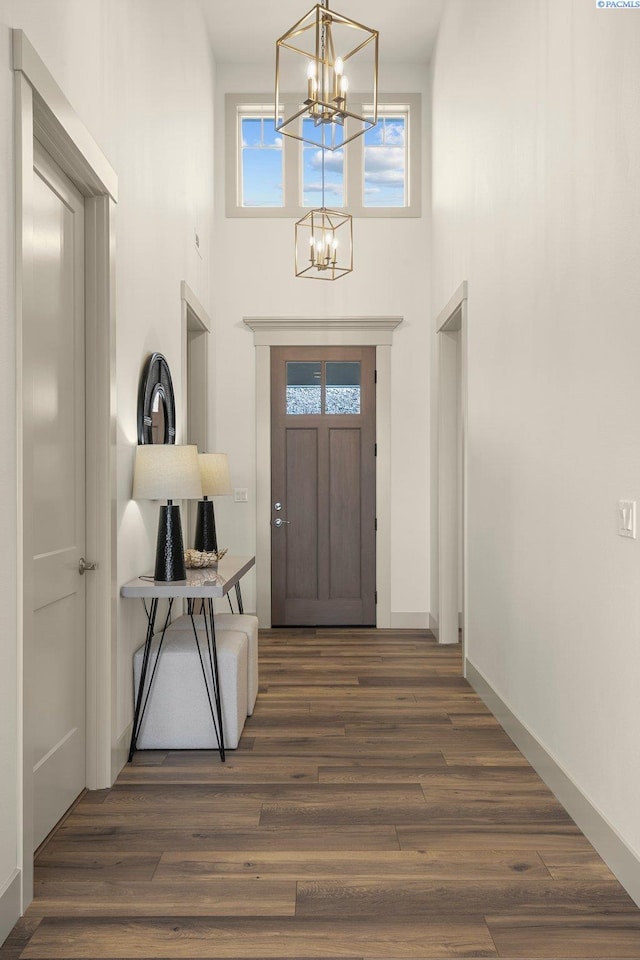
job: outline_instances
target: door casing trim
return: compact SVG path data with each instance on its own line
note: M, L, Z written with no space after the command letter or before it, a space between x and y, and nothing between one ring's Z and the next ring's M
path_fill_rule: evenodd
M377 377L376 408L376 511L377 517L376 584L377 593L376 626L383 629L391 627L391 389L391 349L394 331L404 321L401 316L365 317L306 317L246 317L242 320L253 333L256 352L256 568L257 581L256 610L261 627L271 627L271 495L270 346L375 346Z
M209 450L209 423L207 398L209 390L209 336L213 328L213 323L208 313L186 281L182 280L180 285L181 297L181 335L182 381L183 388L182 401L183 414L182 435L182 443L196 443L201 453ZM186 529L190 534L195 528L197 501L189 500L183 507L183 517L186 513ZM199 424L193 436L193 424L189 422L189 413L197 397ZM191 351L196 340L198 344L198 364L194 365Z
M437 638L439 643L450 644L458 642L459 630L458 596L462 594L463 650L463 664L466 664L469 636L468 597L468 546L467 447L468 424L467 369L468 346L467 319L468 283L464 280L435 320L438 380L437 542L438 611ZM462 499L462 531L458 530L458 494ZM461 418L462 450L458 448L458 412ZM462 551L462 584L459 583L459 557L460 543ZM462 489L458 492L458 479Z
M87 661L86 685L87 765L87 786L93 790L113 783L111 734L116 642L117 562L116 533L115 272L114 205L117 200L117 176L21 29L13 31L13 65L15 76L16 291L17 535L18 765L18 819L22 837L17 861L21 876L21 909L23 913L33 897L33 776L29 719L24 713L24 685L28 675L28 659L33 631L33 597L30 579L31 534L25 507L31 492L23 429L25 379L23 350L24 320L28 307L33 238L32 213L33 142L36 136L85 198L86 431L87 496L86 555L99 564L86 587Z

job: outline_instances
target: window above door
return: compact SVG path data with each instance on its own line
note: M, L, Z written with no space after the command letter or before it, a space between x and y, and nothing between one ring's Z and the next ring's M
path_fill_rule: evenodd
M262 94L227 94L226 100L226 213L228 217L278 217L299 218L310 209L322 205L321 178L321 152L315 145L280 134L274 126L274 103ZM421 98L419 94L399 94L378 100L378 125L346 147L325 155L325 206L335 209L345 209L355 217L421 217ZM284 101L278 112L285 115L293 110L295 102ZM366 112L369 106L360 99L358 109ZM302 124L313 123L310 119L300 119Z

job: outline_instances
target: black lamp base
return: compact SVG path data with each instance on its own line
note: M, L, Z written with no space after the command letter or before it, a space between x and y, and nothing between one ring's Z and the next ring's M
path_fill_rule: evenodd
M155 572L154 577L155 581L172 582L186 580L186 569L184 559L184 550L179 506L170 503L166 506L161 506L159 517Z
M194 546L197 551L210 552L218 550L215 522L214 508L213 501L206 499L198 501Z

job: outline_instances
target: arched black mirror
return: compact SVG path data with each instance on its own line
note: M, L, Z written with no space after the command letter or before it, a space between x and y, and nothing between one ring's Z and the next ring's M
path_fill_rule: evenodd
M175 443L176 436L175 421L175 403L171 375L167 361L162 354L155 353L150 356L145 365L140 383L138 403L138 444L154 444Z

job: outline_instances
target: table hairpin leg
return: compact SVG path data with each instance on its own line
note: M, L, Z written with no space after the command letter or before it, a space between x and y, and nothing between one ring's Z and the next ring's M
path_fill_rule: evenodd
M235 586L236 598L237 599L238 611L239 614L244 614L242 597L240 585L238 581Z
M136 748L137 741L156 671L167 627L170 621L173 599L170 599L167 612L153 666L150 679L145 692L145 688L158 605L158 598L152 598L147 617L148 621L140 678L136 699L128 762L131 762Z
M189 616L190 616L199 657L214 728L218 744L221 762L225 762L224 732L223 727L216 646L213 601L205 598L202 602L202 609L212 686L212 691L209 690L208 676L198 637L193 611L193 601L189 601ZM210 694L213 693L213 702Z
M238 608L238 614L244 614L242 597L241 590L239 582L235 584L235 589L236 597ZM227 599L229 604L230 611L233 615L234 611L230 593L228 591L227 595Z

